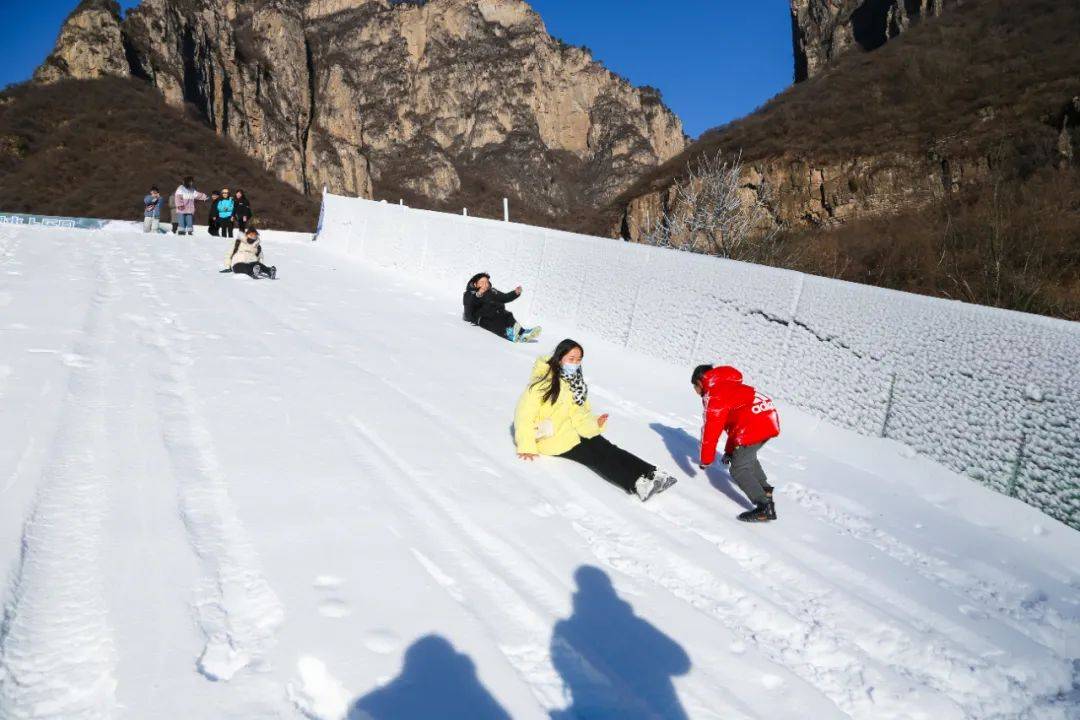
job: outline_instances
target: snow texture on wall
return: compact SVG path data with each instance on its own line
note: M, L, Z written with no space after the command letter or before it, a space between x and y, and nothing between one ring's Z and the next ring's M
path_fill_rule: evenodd
M570 323L627 347L689 367L702 361L739 367L751 383L810 412L861 433L892 438L1003 493L1012 495L1080 529L1080 324L904 293L721 259L504 222L411 209L397 205L326 195L320 243L367 261L463 289L468 277L482 269L503 282L529 288L515 310L522 318Z

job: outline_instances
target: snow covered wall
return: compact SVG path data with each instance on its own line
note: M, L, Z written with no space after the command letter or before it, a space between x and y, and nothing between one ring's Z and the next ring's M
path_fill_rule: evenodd
M531 322L571 324L631 348L690 368L701 362L731 364L745 371L750 382L817 415L862 433L892 438L1003 493L1014 496L1080 529L1080 324L904 293L704 256L523 225L421 210L326 194L318 242L340 252L461 290L472 273L486 270L503 286L522 284L527 290L513 310Z

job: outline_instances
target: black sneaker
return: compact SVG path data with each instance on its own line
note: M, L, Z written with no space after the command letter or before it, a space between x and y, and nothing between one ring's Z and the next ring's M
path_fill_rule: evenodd
M776 511L775 507L775 503L772 499L771 491L768 495L769 498L765 504L769 520L772 521L777 519Z
M252 269L252 277L255 279L259 279L263 277L262 269L257 263Z
M276 279L276 266L271 266L269 269L269 276L272 280Z
M771 520L767 507L767 503L758 503L753 510L746 511L738 515L737 519L744 522L767 522Z

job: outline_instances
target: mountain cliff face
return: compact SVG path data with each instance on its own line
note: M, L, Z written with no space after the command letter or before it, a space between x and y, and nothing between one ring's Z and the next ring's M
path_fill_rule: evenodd
M797 62L801 46L812 78L793 86L750 116L706 133L680 156L641 181L622 198L622 217L603 230L637 240L674 197L673 187L692 158L717 151L744 158L745 192L769 197L770 213L777 225L788 229L836 227L856 218L885 215L934 202L986 183L995 173L1027 175L1038 168L1073 165L1078 134L1074 118L1079 90L1072 63L1080 56L1070 38L1079 28L1080 10L1076 5L1058 6L1035 0L969 0L946 4L941 0L793 0ZM860 37L855 19L860 11L871 8L885 39L908 28L913 17L939 14L949 5L950 11L905 33L905 37L870 54L851 53L838 57ZM829 61L836 67L827 75L815 74Z
M940 15L944 8L945 0L790 0L795 61L795 82L801 82L817 74L829 63L853 47L867 51L876 49L908 29L912 23L923 17Z
M131 74L156 86L171 105L193 104L212 126L287 183L309 194L327 186L334 192L444 204L484 191L519 198L547 217L611 201L640 175L682 151L686 142L680 122L651 89L637 89L599 65L584 49L569 47L548 35L540 17L522 0L145 0L122 21L113 0L85 0L66 22L54 52L35 76L40 80Z
M742 157L742 197L763 199L780 242L776 264L857 281L1072 318L1080 317L1080 282L1076 282L1080 231L1080 79L1075 72L1080 63L1080 4L1029 0L966 0L946 3L795 0L796 50L803 53L808 79L795 84L749 116L704 134L680 155L644 177L599 216L593 231L640 241L665 212L677 212L678 188L685 182L687 166L703 156ZM876 41L889 40L871 52L842 52L865 38L855 21L863 8L874 9Z

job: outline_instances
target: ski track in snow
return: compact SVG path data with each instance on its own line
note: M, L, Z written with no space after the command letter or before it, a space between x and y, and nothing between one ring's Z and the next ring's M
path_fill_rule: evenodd
M285 609L261 572L259 559L230 498L226 480L215 455L213 438L199 417L185 368L191 364L191 354L181 349L188 336L175 314L167 310L151 282L143 287L152 304L152 317L129 316L129 320L141 329L142 342L159 354L158 398L160 415L173 473L177 481L180 512L193 550L203 561L204 577L195 591L194 608L199 626L207 641L197 663L198 670L209 679L227 681L246 667L260 668L275 639L276 633L285 616Z
M557 496L532 501L556 509L556 513L569 519L600 562L638 579L660 585L675 596L718 617L725 626L789 668L793 657L805 654L805 661L795 666L796 673L825 692L841 710L855 717L904 718L970 717L1007 719L1027 716L1038 697L1027 698L1016 692L1029 680L1022 669L1013 677L992 658L980 658L964 652L942 640L962 631L955 626L938 628L943 633L927 636L934 619L919 607L912 607L905 627L875 608L854 601L778 556L748 543L699 529L685 517L701 514L685 506L669 512L663 502L645 506L669 524L704 539L737 563L742 575L756 580L754 591L725 582L710 571L673 557L644 564L633 559L652 555L634 536L634 529L600 503L586 510L577 503L561 503ZM962 574L951 590L1000 610L999 589L991 590ZM453 427L452 418L394 383L382 380L444 427ZM474 458L487 452L481 439L461 433L473 452L460 457L472 459L476 471L491 471ZM904 603L886 588L879 588L878 603L894 603L899 609ZM617 401L618 406L656 420L657 415L627 401ZM765 587L770 602L763 603L753 596ZM1080 635L1075 633L1050 645L1067 644ZM932 688L939 696L921 697L922 688ZM860 525L841 519L840 526L849 529ZM913 695L922 711L911 711ZM836 516L842 512L818 502ZM796 483L791 484L792 493L804 490ZM966 684L955 683L962 676L970 676ZM1001 698L1016 698L1015 704L1003 703ZM968 595L973 588L982 591L973 598ZM915 551L894 540L893 546ZM1044 623L1042 616L1025 618Z
M533 499L537 506L557 507L556 513L568 518L596 558L604 564L639 580L659 585L679 599L718 618L723 625L825 693L841 711L854 717L897 718L1007 718L1041 716L1037 706L1047 702L1020 669L1015 677L991 658L976 657L943 640L944 635L926 637L936 619L916 616L920 608L913 607L903 623L891 621L885 613L842 596L817 579L761 549L701 531L671 513L656 512L663 520L712 544L770 591L770 602L762 602L751 590L723 581L708 570L672 557L665 563L641 563L633 558L649 556L647 548L635 546L632 527L600 507L586 513L576 504L562 504L554 497ZM519 571L523 562L495 538L475 530L479 525L461 516L430 482L413 486L417 493L426 493L435 507L451 518L457 512L458 545L471 543L481 554L486 552L502 578ZM545 707L552 709L558 680L537 669L551 661L540 635L534 642L502 650ZM1007 607L997 600L1002 590L959 573L953 580L936 574L930 578L966 597L970 591L993 612L1008 614ZM455 427L453 418L389 379L375 378L443 427ZM461 440L472 447L458 458L478 471L498 476L498 472L475 458L488 452L482 438L461 431ZM419 551L414 551L426 571L458 601L463 601L458 583ZM671 420L602 389L596 394L628 412L650 420ZM859 525L836 509L819 502L819 508L862 541L878 547L871 539L850 529ZM362 454L386 453L384 442L355 417L352 421L369 446ZM426 474L392 457L390 475L401 478ZM884 588L881 602L901 609L905 602ZM519 582L532 583L529 598L543 597L533 578L519 578ZM499 606L507 607L514 599L503 587ZM490 549L500 546L507 559L502 562ZM763 685L776 687L775 676L766 676ZM529 613L527 608L518 611L519 624ZM292 329L311 335L311 325ZM785 582L799 588L796 594L785 588ZM958 634L963 631L954 626L941 628ZM1027 621L1045 622L1046 618L1026 617ZM907 548L894 539L892 548ZM608 526L597 522L607 514ZM436 524L428 514L425 525ZM1057 716L1052 708L1045 717Z
M534 705L522 717L558 716L573 704L569 684L600 688L619 718L683 717L639 691L585 648L553 635L554 620L567 617L571 584L564 564L602 567L640 615L680 638L693 662L692 675L674 681L686 717L705 719L831 717L882 720L1073 720L1080 704L1080 582L1048 564L1042 574L1078 591L1075 598L1055 596L982 558L954 558L934 543L861 517L855 496L808 488L806 449L789 441L762 454L769 471L776 467L782 522L757 528L730 521L737 508L711 487L682 475L674 491L643 505L569 463L547 458L529 466L515 458L508 431L517 384L469 416L429 389L456 381L417 357L431 350L426 334L455 319L430 303L432 296L377 272L330 277L324 286L218 277L187 290L178 279L153 277L155 263L177 268L197 253L175 239L119 234L86 247L99 280L72 346L33 340L37 361L63 364L69 384L53 439L33 437L0 473L0 503L37 443L48 445L11 580L0 637L0 720L126 717L117 704L117 647L99 565L110 481L96 460L109 449L100 417L133 417L107 391L125 367L108 367L110 339L128 330L148 357L150 419L167 459L154 481L174 483L178 515L202 574L189 599L202 650L191 662L208 688L229 680L230 718L276 717L286 701L306 718L343 720L367 682L342 657L383 658L392 668L410 640L393 617L368 617L354 609L364 593L379 593L378 583L332 562L305 568L313 621L287 614L263 562L308 562L297 527L319 520L297 518L294 558L255 546L229 490L234 479L228 454L216 448L211 407L226 400L203 397L198 361L240 363L284 358L289 362L260 377L251 412L287 397L289 382L306 373L331 372L341 398L302 397L322 409L318 426L292 428L301 444L319 438L350 470L341 488L320 484L332 504L373 497L374 519L403 545L402 572L422 578L460 617L445 633L455 641L486 645ZM659 413L638 388L598 380L590 389L623 426L693 426L689 401ZM302 622L326 624L348 651L336 654L286 629ZM519 349L462 326L462 352L506 355ZM234 328L246 328L248 342L204 359L195 338L217 341ZM0 270L19 266L21 236L0 226ZM306 256L327 262L317 247L280 247L282 268L299 270ZM380 325L377 302L397 313L396 300L423 308ZM119 317L112 302L122 287L141 300ZM0 400L19 372L0 364ZM363 556L367 549L345 537L339 552ZM16 299L0 281L0 310ZM343 283L360 277L372 286L359 292ZM893 572L852 559L873 555ZM125 276L110 268L111 257L123 258ZM829 542L802 542L819 533Z
M105 429L96 419L109 408L104 394L105 350L115 329L109 324L106 306L116 297L116 278L102 257L108 248L99 248L93 260L100 283L91 301L75 348L85 361L73 367L64 404L66 410L50 446L50 461L44 469L31 513L23 528L21 552L0 629L0 719L11 720L30 718L65 720L97 720L111 717L115 704L115 647L99 570L103 518L106 511L108 478L102 475L95 462L105 445Z
M1047 605L1045 595L1027 585L996 583L987 578L978 577L937 558L930 556L899 540L887 532L826 502L820 494L797 482L786 483L779 492L782 497L791 498L808 511L833 526L838 531L856 538L879 550L898 562L911 568L926 578L968 600L980 604L985 611L997 617L1019 632L1065 656L1069 652L1075 652L1080 638L1080 621L1062 617L1060 613Z

